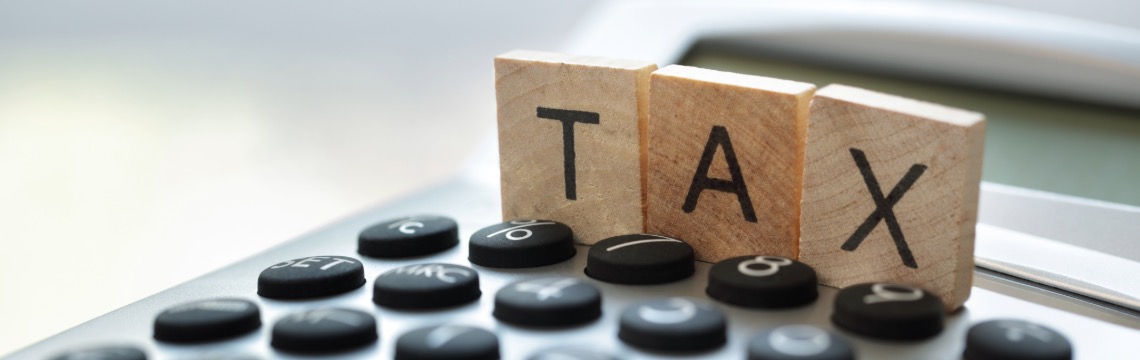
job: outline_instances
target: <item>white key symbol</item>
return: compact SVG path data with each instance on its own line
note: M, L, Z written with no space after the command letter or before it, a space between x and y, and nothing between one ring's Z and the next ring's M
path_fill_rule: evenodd
M534 293L536 297L539 301L545 301L550 298L559 298L563 295L562 290L578 283L578 279L542 279L526 281L518 284L514 287L516 291Z
M392 223L387 226L388 229L398 228L398 231L402 233L411 235L416 233L415 228L422 228L426 225L420 221L433 220L437 218L433 216L413 216L406 219Z
M803 325L790 325L788 326L783 326L773 330L768 339L770 346L777 351L784 354L802 357L816 355L824 352L830 347L831 339L827 333L815 327Z
M529 238L534 234L531 230L525 228L535 226L554 225L554 222L538 222L538 220L516 220L509 223L516 226L512 227L495 232L486 237L489 238L505 233L506 239L514 241L524 240Z
M647 236L657 236L643 239L636 240L609 247L605 250L608 252L613 251L621 248L648 243L663 242L676 242L680 243L682 241L665 237L658 236L655 235L641 234Z
M672 308L667 310L656 309L647 305L642 305L638 310L638 316L649 322L660 324L675 324L684 322L690 320L696 315L697 309L697 305L689 300L681 298L669 298L668 305Z

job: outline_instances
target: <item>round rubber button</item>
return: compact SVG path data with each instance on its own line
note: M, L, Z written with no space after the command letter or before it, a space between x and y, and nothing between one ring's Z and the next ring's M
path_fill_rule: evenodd
M397 339L394 359L399 360L495 360L500 358L499 344L497 336L491 332L480 328L457 325L442 325L416 329L404 334Z
M748 360L855 360L854 348L849 341L818 327L807 325L787 325L764 331L758 334L748 343Z
M197 301L183 304L166 309L157 316L154 322L154 338L159 341L187 343L212 341L239 336L254 331L261 326L260 312L256 304L245 299L220 298Z
M639 234L632 234L608 238L595 243L589 250L585 272L589 276L595 279L611 283L637 285L660 284L682 280L694 274L694 252L691 246L680 240L657 235Z
M656 299L636 304L628 308L621 314L618 335L622 341L632 346L650 351L671 352L697 352L715 349L725 344L727 321L720 311L706 304L696 302L690 299L674 297L670 298Z
M863 336L889 340L909 341L926 339L937 335L942 331L945 315L943 305L938 298L921 289L905 285L878 283L868 283L851 286L843 289L837 294L831 319L834 324L842 328Z
M271 337L271 346L280 350L303 353L318 353L337 352L349 350L373 343L378 339L377 323L372 315L361 311L338 308L322 308L291 314L280 320L273 327Z
M273 265L261 272L258 279L258 294L264 297L278 299L299 299L320 297L340 294L361 287L365 282L364 271L360 261L351 257L335 256L313 256L287 261Z
M529 360L618 360L618 358L606 353L587 349L567 348L561 348L557 349L550 349L541 351L527 358Z
M816 272L808 265L791 259L773 256L743 256L724 260L713 265L710 270L706 292L712 298L730 304L753 308L787 308L812 304L818 297Z
M1040 325L1020 320L1008 319L986 321L973 325L967 333L964 360L1067 360L1072 359L1072 346L1066 337L1053 329Z
M373 302L381 306L399 309L430 309L462 305L477 300L481 295L478 273L472 269L461 265L435 263L410 265L390 270L378 276L373 285Z
M138 348L126 346L106 346L100 347L76 350L64 353L52 358L52 360L147 360L146 354Z
M501 288L496 294L493 315L501 321L517 325L546 327L569 326L583 324L597 319L602 315L601 302L601 292L594 286L571 277L551 277L519 281Z
M458 226L455 220L447 217L435 215L419 215L384 221L369 227L362 231L358 237L358 253L364 256L379 258L401 258L434 254L455 246L458 242Z
M546 220L515 220L486 227L478 231L471 236L469 244L469 261L477 265L498 268L529 268L556 264L571 258L576 254L573 237L573 232L569 226L558 222Z

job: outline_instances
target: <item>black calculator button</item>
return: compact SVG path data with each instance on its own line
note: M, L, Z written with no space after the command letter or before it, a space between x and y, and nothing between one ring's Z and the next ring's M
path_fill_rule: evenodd
M248 333L260 327L261 323L259 310L255 303L241 299L220 298L197 301L179 305L166 309L157 316L154 322L154 338L159 341L174 342L202 342L229 338Z
M710 297L729 304L753 308L783 308L807 305L815 301L818 297L816 272L809 266L794 260L773 256L743 256L724 260L713 265L709 273L708 285L706 291Z
M77 350L64 353L50 359L53 360L146 360L147 356L143 351L137 348L126 346L107 346Z
M926 339L937 335L942 331L945 316L943 305L938 298L921 289L905 285L878 283L867 283L851 286L843 289L837 294L831 319L839 327L863 336L882 339L907 341Z
M321 308L288 315L276 323L273 327L271 337L271 346L280 350L292 352L307 353L336 352L349 350L373 343L378 339L377 323L372 315L361 311L338 308Z
M853 346L845 339L818 327L807 325L789 325L767 330L758 334L749 342L747 359L752 360L855 360L855 354Z
M495 360L500 358L499 342L497 336L491 332L480 328L457 325L442 325L416 329L402 335L396 341L395 360Z
M517 325L546 327L578 325L598 319L602 315L600 291L594 286L571 277L553 277L519 281L505 286L496 293L495 300L494 316L501 321Z
M473 269L460 265L436 263L410 265L390 270L378 276L373 285L373 302L381 306L400 309L431 309L461 305L477 300L481 295L478 273Z
M400 258L433 254L450 248L458 244L458 226L456 221L450 218L436 215L419 215L381 222L363 230L358 237L358 253L365 256L377 258Z
M273 265L262 271L258 279L258 294L264 297L278 299L299 299L329 296L343 293L360 287L365 283L364 272L361 262L355 258L339 256L313 256L286 261Z
M682 280L694 274L694 252L691 246L680 240L657 235L639 234L632 234L613 237L602 240L592 246L589 250L585 272L590 277L610 283L642 285L667 283Z
M541 351L527 358L529 360L618 360L618 358L606 353L592 350L575 348L561 348L557 349L550 349Z
M1044 326L1020 320L1005 319L982 322L972 326L966 336L966 345L964 355L965 360L1065 360L1072 359L1072 347L1069 341L1061 334L1054 330Z
M652 300L636 304L628 308L621 314L619 326L619 338L629 345L651 351L668 352L694 352L710 350L720 347L726 342L726 318L720 311L706 304L683 298L674 297Z
M525 268L552 265L572 258L576 253L573 237L573 232L569 226L558 222L546 220L515 220L486 227L478 231L471 236L469 244L469 261L477 265L498 268Z

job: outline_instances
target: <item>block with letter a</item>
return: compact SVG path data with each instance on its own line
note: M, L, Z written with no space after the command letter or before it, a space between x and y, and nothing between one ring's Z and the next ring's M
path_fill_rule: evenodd
M809 105L815 86L805 83L674 65L663 68L652 75L650 91L651 105L648 131L647 206L647 232L683 239L693 246L698 260L713 262L740 255L760 254L796 258L799 238L800 194L806 125Z
M653 62L567 55L533 51L514 51L495 57L495 67L503 215L505 220L532 218L555 220L572 226L577 242L591 244L607 237L643 231L643 158L649 75L658 68Z
M807 140L802 205L800 260L816 269L821 283L838 288L866 282L893 282L919 287L939 296L948 310L958 309L969 296L973 275L973 246L982 162L985 121L981 114L841 85L830 85L818 91L812 101Z

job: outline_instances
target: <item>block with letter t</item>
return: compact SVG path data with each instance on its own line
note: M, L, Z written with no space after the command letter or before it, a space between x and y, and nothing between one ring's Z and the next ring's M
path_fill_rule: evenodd
M799 236L800 194L806 125L810 100L815 88L813 84L673 65L657 71L651 77L650 97L651 103L648 137L647 232L683 239L693 245L698 260L713 262L740 255L772 255L797 258Z
M816 93L811 106L804 177L800 260L816 269L821 283L838 288L866 282L899 283L919 287L938 295L948 310L956 309L968 298L972 282L974 237L981 171L985 121L981 114L842 85L829 85Z
M495 57L495 68L503 216L505 220L522 219L546 219L559 221L573 227L577 242L590 244L611 236L642 232L644 228L643 202L644 130L647 115L649 76L658 67L652 62L568 55L533 51L514 51Z

